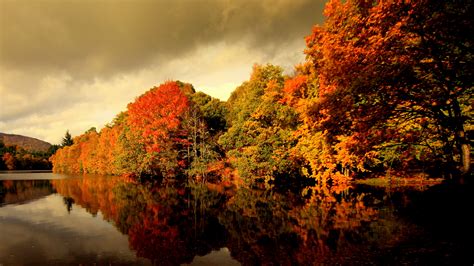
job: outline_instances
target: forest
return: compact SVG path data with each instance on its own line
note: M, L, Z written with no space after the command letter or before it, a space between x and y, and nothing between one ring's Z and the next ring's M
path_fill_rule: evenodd
M15 145L5 145L0 139L0 170L50 170L52 166L50 161L47 159L55 152L58 147L54 146L50 147L47 151L33 151L27 150L19 146Z
M336 186L358 178L387 176L410 177L416 176L459 177L470 174L473 130L473 70L472 37L468 32L474 32L471 16L473 10L471 1L443 1L425 0L417 1L329 1L324 12L326 19L322 25L315 25L306 39L305 61L295 66L294 72L288 76L279 65L254 65L249 79L236 88L226 103L194 89L192 85L181 81L167 81L141 95L99 132L94 127L74 139L72 145L63 147L50 157L55 172L125 175L138 178L148 178L171 183L187 180L216 182L233 181L255 185L303 185L308 182Z

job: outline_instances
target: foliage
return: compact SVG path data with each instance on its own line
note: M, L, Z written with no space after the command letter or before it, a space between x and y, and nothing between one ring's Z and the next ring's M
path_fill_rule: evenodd
M228 102L229 109L228 122L230 127L226 133L221 136L219 142L224 148L242 178L247 181L260 180L271 181L278 175L286 175L281 178L288 178L288 172L298 171L295 162L291 160L288 151L294 144L292 133L296 125L296 114L291 108L280 103L285 78L280 67L269 65L263 66L255 65L249 81L244 82L231 96Z
M46 170L51 169L51 165L47 158L52 154L49 152L36 152L28 151L18 146L7 146L0 140L0 170Z
M298 142L292 152L294 159L302 161L303 172L323 183L344 181L344 176L359 176L368 171L384 171L392 169L399 171L424 169L440 161L451 163L456 159L465 172L469 172L469 143L464 129L472 124L472 74L470 70L472 58L472 40L464 34L473 30L468 16L473 5L450 1L391 1L385 2L345 1L334 1L328 3L325 10L326 20L323 25L314 27L312 34L307 37L306 62L298 66L296 75L285 82L283 102L298 112L300 124L294 134Z
M133 174L137 176L147 176L160 180L171 181L188 176L192 178L200 179L207 175L208 165L218 159L221 153L219 147L215 144L215 140L225 127L225 110L221 102L202 93L196 93L190 84L174 81L170 81L148 91L128 105L127 111L118 115L113 122L105 127L99 132L92 128L79 136L75 137L71 146L65 146L58 150L51 158L56 172L111 174Z
M245 183L252 185L305 184L307 176L318 186L342 186L355 177L396 171L401 174L427 171L439 165L455 165L465 173L470 173L470 145L469 132L472 128L472 56L472 39L468 33L473 31L470 15L473 11L472 2L423 0L417 1L346 1L330 0L324 11L327 18L324 24L315 26L311 34L306 37L306 61L296 67L294 76L285 76L281 67L270 65L255 65L249 79L236 88L226 103L194 90L192 85L176 81L169 81L151 89L139 97L110 125L100 131L90 130L56 152L51 158L55 171L93 173L130 174L174 182L189 178L195 181L218 181L224 175L238 184Z
M307 37L307 60L302 70L303 77L313 75L318 85L318 95L316 100L308 105L305 111L309 117L309 124L318 128L327 138L331 146L335 146L338 153L346 153L343 157L336 160L339 165L359 171L378 163L393 164L393 157L387 155L393 152L399 156L398 164L405 167L411 162L432 160L440 157L450 163L456 153L460 155L464 171L468 171L469 163L465 163L470 154L464 128L469 119L468 108L472 95L472 48L472 40L464 33L473 31L469 16L473 5L452 1L427 1L393 1L372 3L360 1L330 1L325 10L327 19L324 25L314 27L312 34Z

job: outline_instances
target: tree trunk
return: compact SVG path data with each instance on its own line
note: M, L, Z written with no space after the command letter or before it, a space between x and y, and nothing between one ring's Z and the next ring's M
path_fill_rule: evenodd
M462 145L463 163L463 173L467 173L466 174L470 172L470 159L471 161L470 154L470 145L466 144L464 144Z
M462 166L461 171L464 174L468 174L470 170L470 145L469 141L466 136L464 128L464 120L462 116L462 111L458 102L456 98L453 101L453 108L455 119L455 133L456 131L455 139L458 149L460 149L460 157Z
M471 161L470 154L470 146L464 131L460 131L458 134L461 152L461 158L462 168L461 170L463 174L468 174L470 171L470 165Z

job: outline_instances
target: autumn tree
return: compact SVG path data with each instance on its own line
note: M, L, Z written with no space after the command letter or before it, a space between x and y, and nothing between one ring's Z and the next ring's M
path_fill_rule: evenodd
M8 170L15 170L17 162L13 154L6 152L8 153L4 153L2 158L5 165Z
M145 158L149 163L150 174L165 177L170 177L174 176L179 168L185 167L184 151L189 144L186 137L187 133L182 123L186 113L190 107L190 102L184 91L177 82L170 81L163 84L150 90L138 98L132 103L128 105L128 117L127 121L130 131L138 133L141 138L139 142L144 145L146 153Z
M97 155L99 149L97 149L100 136L94 127L85 132L84 134L80 136L80 140L76 142L78 142L80 146L81 151L79 156L80 157L76 159L81 163L81 171L85 173L97 173L99 159Z
M120 173L130 173L135 175L140 176L145 174L150 175L152 174L151 163L151 156L147 156L144 144L142 144L140 134L131 130L126 121L127 113L122 113L124 118L123 123L123 127L118 137L118 148L117 152L114 157L114 161L117 168Z
M311 35L306 38L307 46L306 52L307 60L301 68L301 76L310 77L307 83L317 83L317 97L304 105L304 112L308 118L307 122L320 130L331 145L344 156L334 162L341 164L342 160L353 161L352 167L362 169L371 163L376 163L388 158L390 153L408 160L415 158L422 160L421 156L443 157L449 164L457 154L464 173L470 170L470 150L465 131L466 125L472 122L471 104L472 100L472 38L466 33L473 31L470 15L473 11L472 3L427 0L419 1L334 1L328 3L325 10L326 22L321 26L315 26ZM308 87L303 83L299 88Z
M0 169L2 170L7 169L4 161L3 156L7 152L7 148L1 139L0 141Z
M101 132L97 132L95 128L91 128L82 134L74 138L72 145L63 147L57 150L58 151L49 158L53 165L53 172L80 173L109 174L117 174L118 172L115 167L115 161L109 157L104 157L103 152L114 151L116 147L116 139L109 135L107 130L102 130ZM103 145L104 141L108 142L106 146Z
M117 165L117 160L118 154L122 153L122 147L120 147L119 139L120 135L123 131L123 124L115 120L112 124L107 125L101 130L97 145L96 152L97 161L96 166L96 170L98 174L119 174L121 173Z

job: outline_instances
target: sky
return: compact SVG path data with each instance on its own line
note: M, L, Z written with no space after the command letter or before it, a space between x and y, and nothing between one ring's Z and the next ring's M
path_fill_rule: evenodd
M151 88L169 80L179 80L193 84L195 89L225 101L234 89L249 77L254 64L275 64L283 67L288 75L292 73L294 65L304 60L305 37L311 33L312 26L323 22L324 0L85 0L0 0L0 132L31 136L55 144L59 144L67 129L74 135L79 135L91 127L102 128L137 97Z

